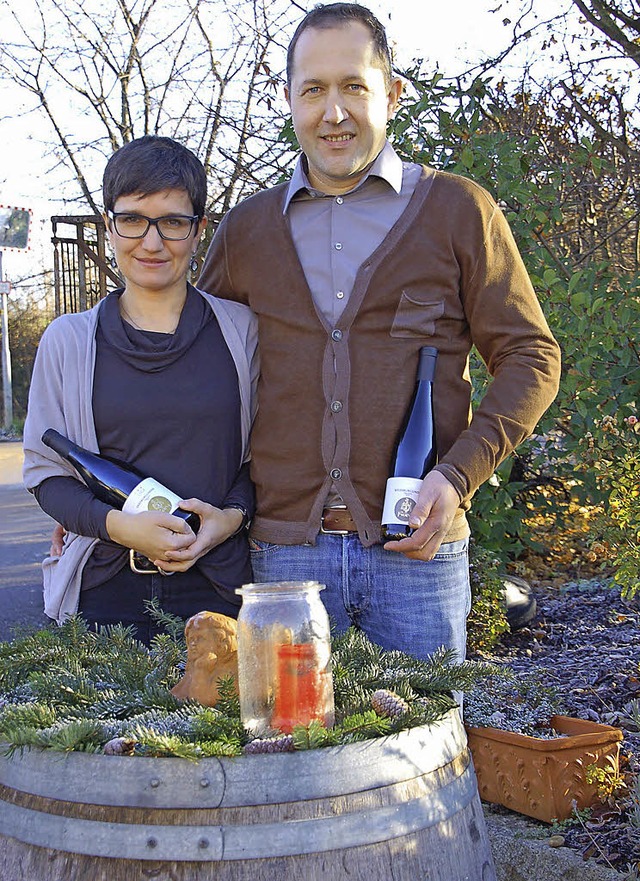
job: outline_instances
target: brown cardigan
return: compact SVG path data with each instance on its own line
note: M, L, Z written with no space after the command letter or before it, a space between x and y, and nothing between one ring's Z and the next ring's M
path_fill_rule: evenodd
M382 244L360 268L347 305L335 328L329 327L316 311L282 209L286 185L261 192L237 206L224 217L209 249L199 286L208 292L248 304L258 316L261 363L257 415L252 434L252 474L257 490L257 512L251 533L258 539L282 544L315 543L323 504L333 481L351 512L365 546L379 541L381 508L392 448L414 387L419 349L426 344L439 350L434 396L439 462L437 467L457 489L462 503L445 542L468 535L465 515L471 496L515 447L528 436L557 393L561 359L502 212L484 190L467 179L425 168L411 201ZM468 357L473 342L494 379L471 421Z

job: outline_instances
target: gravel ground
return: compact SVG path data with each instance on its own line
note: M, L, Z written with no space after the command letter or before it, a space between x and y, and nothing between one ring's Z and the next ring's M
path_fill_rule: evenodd
M597 580L566 583L561 589L534 585L538 613L530 625L505 636L496 648L482 655L485 659L507 665L523 676L535 672L542 677L543 682L558 689L563 699L565 714L620 727L624 734L621 757L621 768L629 787L633 787L640 769L640 730L631 715L634 705L640 712L640 595L631 601L624 601L616 588ZM623 872L630 879L640 878L640 826L630 823L631 800L627 794L615 798L610 804L592 809L591 818L562 830L565 845L581 851L585 859L590 858Z

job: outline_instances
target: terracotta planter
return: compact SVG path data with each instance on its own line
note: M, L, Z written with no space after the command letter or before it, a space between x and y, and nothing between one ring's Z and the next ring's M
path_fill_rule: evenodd
M585 781L585 768L592 764L618 772L619 743L624 738L621 730L610 726L563 716L555 716L550 720L553 728L565 736L546 740L492 728L466 728L477 776L480 795L484 801L500 804L519 813L547 822L565 819L571 815L573 801L581 809L591 806L597 799L596 786Z

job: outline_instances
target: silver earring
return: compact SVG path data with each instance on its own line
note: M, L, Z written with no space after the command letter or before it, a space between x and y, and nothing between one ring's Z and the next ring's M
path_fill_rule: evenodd
M117 269L117 262L115 256L112 256L109 261L109 263L112 269Z
M196 273L199 269L199 265L195 255L193 255L190 264L190 269L192 273Z

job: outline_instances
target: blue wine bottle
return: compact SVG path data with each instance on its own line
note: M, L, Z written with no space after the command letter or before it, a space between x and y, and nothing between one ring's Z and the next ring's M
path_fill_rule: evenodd
M433 403L433 387L438 351L432 347L421 347L415 388L411 402L394 448L385 494L382 517L382 536L385 541L399 540L410 536L414 530L409 525L409 520L416 503L423 479L437 462L437 453Z
M197 514L178 508L181 498L156 480L145 475L132 466L86 450L53 429L47 429L42 436L42 442L72 464L85 483L97 498L113 507L131 513L150 510L163 511L186 521L196 533L199 529L200 519Z

